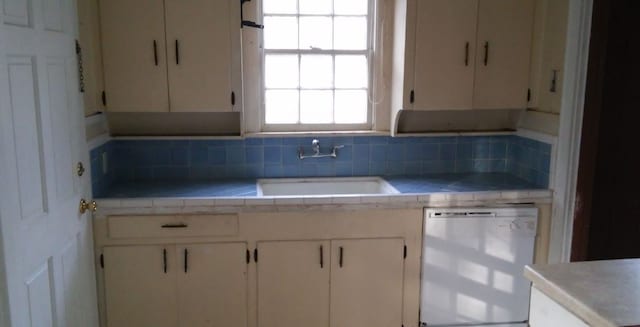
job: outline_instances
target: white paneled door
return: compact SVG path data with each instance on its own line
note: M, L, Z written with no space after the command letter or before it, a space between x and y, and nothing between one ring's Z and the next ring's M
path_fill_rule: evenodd
M81 161L88 170L88 153L85 140L81 96L79 92L78 73L74 41L77 37L76 4L74 0L0 0L0 251L0 326L39 326L90 327L98 325L93 264L92 240L90 214L79 214L79 200L90 197L90 174L78 175L75 166Z

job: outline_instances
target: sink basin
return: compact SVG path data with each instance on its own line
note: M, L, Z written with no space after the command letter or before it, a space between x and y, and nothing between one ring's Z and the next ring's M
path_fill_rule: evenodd
M395 194L399 193L396 189L383 179L379 177L344 177L340 178L293 178L271 179L259 179L257 183L257 192L258 196L294 196L298 195L302 196L307 195L348 195L371 194Z

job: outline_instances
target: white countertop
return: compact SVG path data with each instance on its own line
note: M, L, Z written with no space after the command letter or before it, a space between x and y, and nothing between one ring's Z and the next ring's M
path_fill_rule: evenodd
M526 266L525 276L533 282L534 286L587 323L592 326L640 326L640 259L630 259L626 260L612 260L568 263L562 264Z
M253 196L245 197L209 197L141 198L97 199L100 214L142 213L188 213L204 211L208 212L223 211L274 211L307 209L320 207L327 208L332 207L373 208L420 208L427 207L466 206L507 205L517 203L551 203L552 191L548 190L523 190L519 191L452 192L448 193L414 194L334 196L298 196L258 197Z

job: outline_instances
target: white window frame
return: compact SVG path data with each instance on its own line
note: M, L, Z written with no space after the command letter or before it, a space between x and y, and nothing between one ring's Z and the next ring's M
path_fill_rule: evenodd
M377 22L377 0L368 0L367 25L367 47L363 50L345 50L297 49L264 49L264 33L262 33L261 42L261 49L260 64L261 68L260 89L260 128L262 132L299 132L322 131L369 131L373 130L374 122L374 107L372 101L375 97L374 93L375 67L374 49L375 49L376 32L375 25ZM335 55L354 54L363 55L367 56L368 70L367 97L367 119L366 123L358 124L344 124L338 123L316 124L305 124L299 122L295 124L266 124L266 115L265 96L266 92L265 75L265 59L267 54L285 54L298 55L298 62L300 65L300 56L303 54L326 54L334 56L334 70L335 68ZM335 17L335 14L327 15L323 15L278 14L272 16L307 17ZM265 15L263 11L262 1L260 1L259 8L259 15L263 22ZM340 15L337 17L349 17L349 15ZM299 85L297 89L299 93L301 89ZM335 90L335 84L331 90Z

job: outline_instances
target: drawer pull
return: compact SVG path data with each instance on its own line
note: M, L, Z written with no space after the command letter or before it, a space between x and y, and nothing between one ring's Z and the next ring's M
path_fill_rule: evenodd
M179 42L176 38L175 43L175 55L176 65L179 65L180 63L180 47Z
M469 66L469 54L470 46L469 42L466 42L465 49L465 66Z
M158 60L157 43L155 39L153 42L153 48L154 60L155 66L158 66L159 63Z
M162 228L187 228L188 226L187 224L183 223L180 223L176 224L165 224L160 227Z
M187 273L188 271L188 258L189 252L188 254L188 249L185 248L184 251L184 272Z
M167 272L167 250L165 249L163 249L163 270L166 275Z
M488 66L489 54L489 46L490 46L488 41L486 41L484 47L484 66Z

